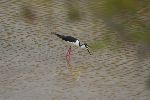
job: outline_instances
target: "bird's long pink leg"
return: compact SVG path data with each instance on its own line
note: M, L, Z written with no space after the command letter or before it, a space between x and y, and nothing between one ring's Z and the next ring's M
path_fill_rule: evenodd
M71 46L70 46L66 54L66 58L68 65L71 59L71 55L72 49L71 51Z

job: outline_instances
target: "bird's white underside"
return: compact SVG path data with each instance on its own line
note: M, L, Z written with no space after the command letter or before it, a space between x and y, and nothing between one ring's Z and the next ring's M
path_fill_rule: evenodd
M76 40L76 42L68 42L72 44L73 44L77 46L79 46L79 40Z
M80 44L79 40L76 40L76 42L68 42L71 43L79 47L79 46L79 42ZM85 48L85 45L81 45L83 46L80 46L81 48Z

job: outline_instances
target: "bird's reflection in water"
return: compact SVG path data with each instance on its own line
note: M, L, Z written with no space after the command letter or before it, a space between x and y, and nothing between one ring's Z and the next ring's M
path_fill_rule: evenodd
M71 82L78 81L80 79L81 73L85 70L81 67L83 66L75 67L70 64L67 64L67 70L65 69L59 71L58 74L59 78L61 78L62 80L69 81L73 81Z

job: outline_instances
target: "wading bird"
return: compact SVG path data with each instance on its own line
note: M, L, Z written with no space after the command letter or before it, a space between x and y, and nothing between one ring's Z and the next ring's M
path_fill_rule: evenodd
M52 34L53 34L65 41L77 46L81 48L83 48L87 49L90 55L91 55L90 50L89 52L88 45L86 43L82 44L81 43L77 38L70 36L61 35L56 33L57 32L52 32ZM70 46L66 54L66 58L69 63L70 60L70 56L72 51L71 46ZM68 59L68 57L69 57L69 58Z

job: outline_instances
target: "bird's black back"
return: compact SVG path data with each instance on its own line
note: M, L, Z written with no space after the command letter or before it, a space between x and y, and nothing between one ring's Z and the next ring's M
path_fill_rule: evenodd
M70 42L76 42L76 40L79 40L71 36L66 36L58 34L53 32L52 34L56 34L55 35L63 40Z
M69 42L76 42L77 39L71 36L66 36L62 39Z

